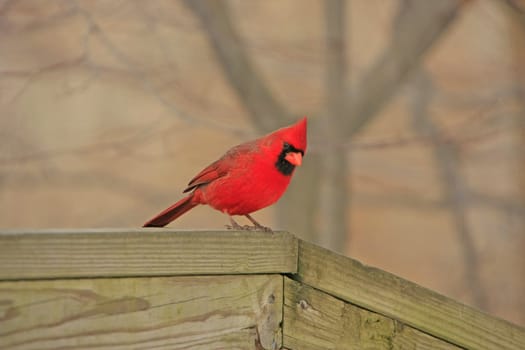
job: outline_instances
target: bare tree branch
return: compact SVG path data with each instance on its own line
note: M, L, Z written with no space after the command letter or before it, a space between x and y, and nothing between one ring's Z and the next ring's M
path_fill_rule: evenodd
M377 194L356 192L352 198L359 205L371 205L377 208L390 208L397 207L411 209L415 213L421 211L432 211L444 209L449 207L449 202L445 199L432 199L424 198L417 194L397 193L386 193ZM525 213L525 203L517 199L508 198L496 196L470 189L465 192L469 207L479 207L496 211L502 215L514 215L518 217L524 217ZM369 182L384 184L381 180L368 177L364 178ZM361 177L359 174L354 176Z
M493 113L490 119L492 121L496 119L500 125L496 125L489 123L484 127L480 119L486 116L486 110L481 113L476 113L472 115L476 120L475 123L462 123L453 127L441 128L440 132L442 137L439 140L433 140L426 135L412 136L402 136L389 139L384 138L376 140L364 140L356 142L346 142L340 148L347 148L353 151L358 151L381 150L387 148L404 147L417 146L415 145L426 146L431 145L433 142L438 141L442 144L452 144L462 151L466 151L469 147L476 146L483 143L492 141L499 136L506 133L511 133L518 130L525 130L525 121L518 112L510 114L508 112L503 114L497 113Z
M99 154L104 151L120 151L120 155L124 154L123 152L128 155L132 154L136 155L136 151L146 143L157 139L166 135L172 135L180 129L180 126L176 124L171 126L157 125L157 123L153 123L149 125L136 125L136 133L123 137L115 137L110 141L101 141L78 146L60 147L49 149L40 149L36 151L20 155L10 156L0 156L0 166L26 163L31 162L48 161L54 158L68 156L86 156L94 154ZM151 160L151 155L146 158ZM5 135L6 138L11 135Z
M509 215L515 215L518 217L525 217L525 200L521 198L517 198L517 199L491 195L477 191L471 190L468 194L469 200L472 205L476 205L499 211L499 212L508 214Z
M231 20L229 11L225 1L189 0L185 0L186 5L191 9L200 20L203 27L225 74L231 85L239 96L241 101L249 112L254 124L262 131L269 132L277 127L290 122L292 118L284 105L277 100L264 82L263 78L257 70L254 63L247 53L237 33Z
M19 0L8 0L0 4L0 28L2 31L15 32L19 33L22 32L36 31L52 25L62 20L66 20L76 15L77 14L75 9L70 2L54 3L55 6L49 6L54 10L46 14L33 17L30 21L19 23L14 24L9 22L8 20L2 22L2 18L9 18L11 9L22 2Z
M245 134L244 130L227 125L207 118L203 118L190 115L181 109L174 102L167 98L162 94L149 76L150 72L141 68L140 65L121 48L112 41L110 37L99 24L95 17L88 11L82 7L79 1L75 0L75 9L85 20L88 28L87 35L85 40L86 46L90 36L96 37L99 41L108 51L113 56L129 70L129 76L135 79L140 85L142 89L158 100L159 103L178 118L189 124L195 125L199 125L223 130L230 133L240 135ZM94 70L98 68L89 61L85 63Z
M53 170L51 174L46 175L23 172L0 173L0 182L8 185L5 187L14 188L21 187L25 189L30 188L41 188L45 186L57 188L68 188L101 189L125 197L132 198L141 202L156 205L162 205L173 198L170 194L156 189L148 184L143 183L103 171L69 171Z
M525 25L525 3L515 0L506 0L501 2L506 5L509 8L517 15L524 25Z
M376 116L398 89L400 83L404 81L411 72L418 68L424 56L433 45L442 35L457 15L464 1L456 0L422 1L416 0L402 1L395 23L390 43L377 60L363 77L356 91L352 92L347 109L350 113L345 126L348 135L353 135L359 131Z

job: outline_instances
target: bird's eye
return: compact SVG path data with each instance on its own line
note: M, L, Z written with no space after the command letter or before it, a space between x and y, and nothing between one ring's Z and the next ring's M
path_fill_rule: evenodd
M284 141L283 148L283 149L287 150L291 148L291 145L289 143L285 142Z

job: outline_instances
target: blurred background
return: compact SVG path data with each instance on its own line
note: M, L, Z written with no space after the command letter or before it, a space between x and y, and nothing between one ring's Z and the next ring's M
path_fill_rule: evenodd
M182 189L195 174L234 145L290 123L305 115L309 116L309 147L303 166L297 170L289 190L277 205L254 214L256 219L267 226L288 230L300 237L391 272L513 322L525 326L525 0L426 0L281 1L65 0L0 0L0 228L31 228L136 227L180 198ZM207 207L198 207L170 225L175 229L223 229L228 217Z

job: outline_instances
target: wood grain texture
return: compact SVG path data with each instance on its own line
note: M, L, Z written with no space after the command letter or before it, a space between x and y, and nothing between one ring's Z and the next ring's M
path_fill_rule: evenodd
M284 285L284 303L283 346L288 349L295 350L324 350L334 349L345 350L374 349L397 350L401 349L410 350L459 350L460 348L438 339L432 337L403 324L380 315L357 307L299 282L285 278Z
M158 277L33 281L14 281L0 282L0 350L44 350L95 349L99 350L132 349L255 349L256 326L264 349L271 349L273 342L278 349L282 338L280 323L282 319L283 277L279 275L233 275L229 276L196 276Z
M399 321L431 335L445 340L453 344L470 349L525 349L525 330L508 322L496 318L393 275L375 268L365 266L355 260L341 256L306 242L299 241L298 273L294 278L303 283L359 306Z
M288 233L240 232L173 231L168 229L94 229L89 230L65 230L13 231L0 233L0 280L9 280L78 277L110 277L176 275L268 273L287 273L296 271L297 255L297 239Z

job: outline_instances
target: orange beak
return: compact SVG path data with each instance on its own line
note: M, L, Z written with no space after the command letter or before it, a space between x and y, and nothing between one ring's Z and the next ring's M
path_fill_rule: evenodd
M302 163L302 154L299 152L290 152L286 154L285 159L289 162L295 166L300 166Z

